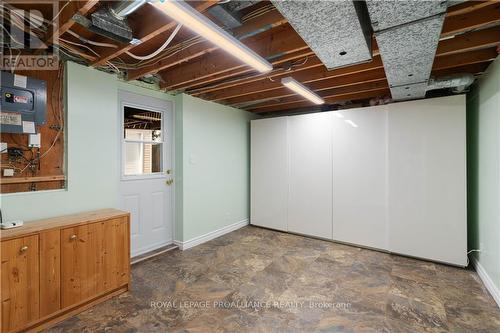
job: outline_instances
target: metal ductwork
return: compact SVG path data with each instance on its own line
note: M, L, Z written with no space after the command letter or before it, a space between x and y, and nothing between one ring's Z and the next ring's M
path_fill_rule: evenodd
M227 28L232 29L236 28L242 25L241 16L236 12L231 11L227 9L224 5L219 5L208 8L208 12Z
M130 1L127 0L114 2L109 6L107 6L98 10L92 14L90 20L80 14L76 14L72 17L74 21L95 33L109 38L122 43L130 43L133 39L133 33L127 21L126 17L149 1L147 0L138 0Z
M462 93L473 83L475 79L472 74L455 74L453 75L445 76L438 78L431 78L428 85L427 90L431 90L451 88L453 92L458 93Z
M332 69L370 61L372 57L371 44L371 32L370 23L365 3L361 1L292 1L272 0L274 5L309 46L328 69Z
M424 98L428 87L428 83L447 8L447 1L375 1L371 0L366 2L375 36L391 91L392 98L397 101L411 99Z

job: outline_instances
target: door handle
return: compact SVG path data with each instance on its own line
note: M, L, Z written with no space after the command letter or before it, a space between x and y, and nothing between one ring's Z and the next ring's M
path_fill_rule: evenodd
M78 237L74 234L70 236L69 238L70 240L74 240Z
M26 252L28 250L28 246L22 246L20 249L21 254L22 252Z
M167 180L166 181L166 185L171 186L173 184L174 180L173 179L169 179Z

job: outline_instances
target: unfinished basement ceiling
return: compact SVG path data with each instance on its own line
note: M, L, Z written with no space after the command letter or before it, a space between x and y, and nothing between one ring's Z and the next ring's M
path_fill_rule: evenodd
M328 110L389 100L393 97L406 97L409 85L416 96L433 96L451 94L451 89L427 91L428 78L464 73L480 76L497 56L497 47L500 43L500 3L496 1L469 1L447 6L435 1L371 1L367 3L374 29L371 47L364 37L359 17L351 2L344 2L341 17L333 16L342 23L343 30L339 33L327 25L318 37L322 39L336 32L342 38L359 40L362 57L348 61L369 61L328 70L319 54L307 38L299 35L293 26L270 1L241 2L237 1L189 1L191 6L208 17L235 36L245 45L272 63L274 70L261 75L182 26L169 45L149 60L137 60L129 55L147 56L158 51L176 28L177 23L150 4L146 4L126 17L134 39L141 42L135 44L123 43L95 33L68 19L76 13L90 20L91 14L106 7L107 1L78 1L64 7L59 17L60 48L73 60L102 70L117 73L126 80L139 79L154 83L167 92L181 92L226 105L237 106L262 115L285 114ZM280 80L288 75L312 89L326 101L325 105L318 107L283 87ZM231 29L208 13L208 9L222 6L240 20L241 25ZM324 6L323 11L336 15L332 9L340 5L338 1L301 1L309 7ZM406 81L404 75L410 69L415 82ZM442 28L437 20L441 12L444 17ZM402 30L399 35L393 32L394 25ZM433 52L421 51L434 44ZM338 45L332 45L335 55L339 54ZM346 51L350 58L355 52ZM324 43L332 43L327 37Z

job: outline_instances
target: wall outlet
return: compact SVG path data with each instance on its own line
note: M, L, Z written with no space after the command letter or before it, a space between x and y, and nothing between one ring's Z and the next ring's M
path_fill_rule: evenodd
M14 169L4 169L3 172L3 176L6 177L10 177L14 176Z
M29 147L40 148L41 146L41 134L39 133L35 133L37 134L30 134L29 136L29 140L28 145Z
M17 220L13 221L5 222L1 224L0 225L1 229L9 229L19 227L23 225L23 221L21 220Z

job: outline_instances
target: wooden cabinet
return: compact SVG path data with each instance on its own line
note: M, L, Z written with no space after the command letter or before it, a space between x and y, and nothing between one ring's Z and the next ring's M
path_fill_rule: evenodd
M39 272L38 249L38 235L28 236L6 241L1 243L1 282L2 316L2 327L5 332L13 331L24 326L28 323L33 322L39 318Z
M127 221L123 217L106 222L94 223L61 230L61 241L62 291L62 306L66 307L84 300L94 295L108 291L127 283L129 272L128 248L126 243L127 235Z
M37 330L50 326L67 317L75 314L90 306L121 292L128 290L130 270L129 213L109 209L99 211L28 223L20 228L1 232L1 296L2 332L17 332Z

